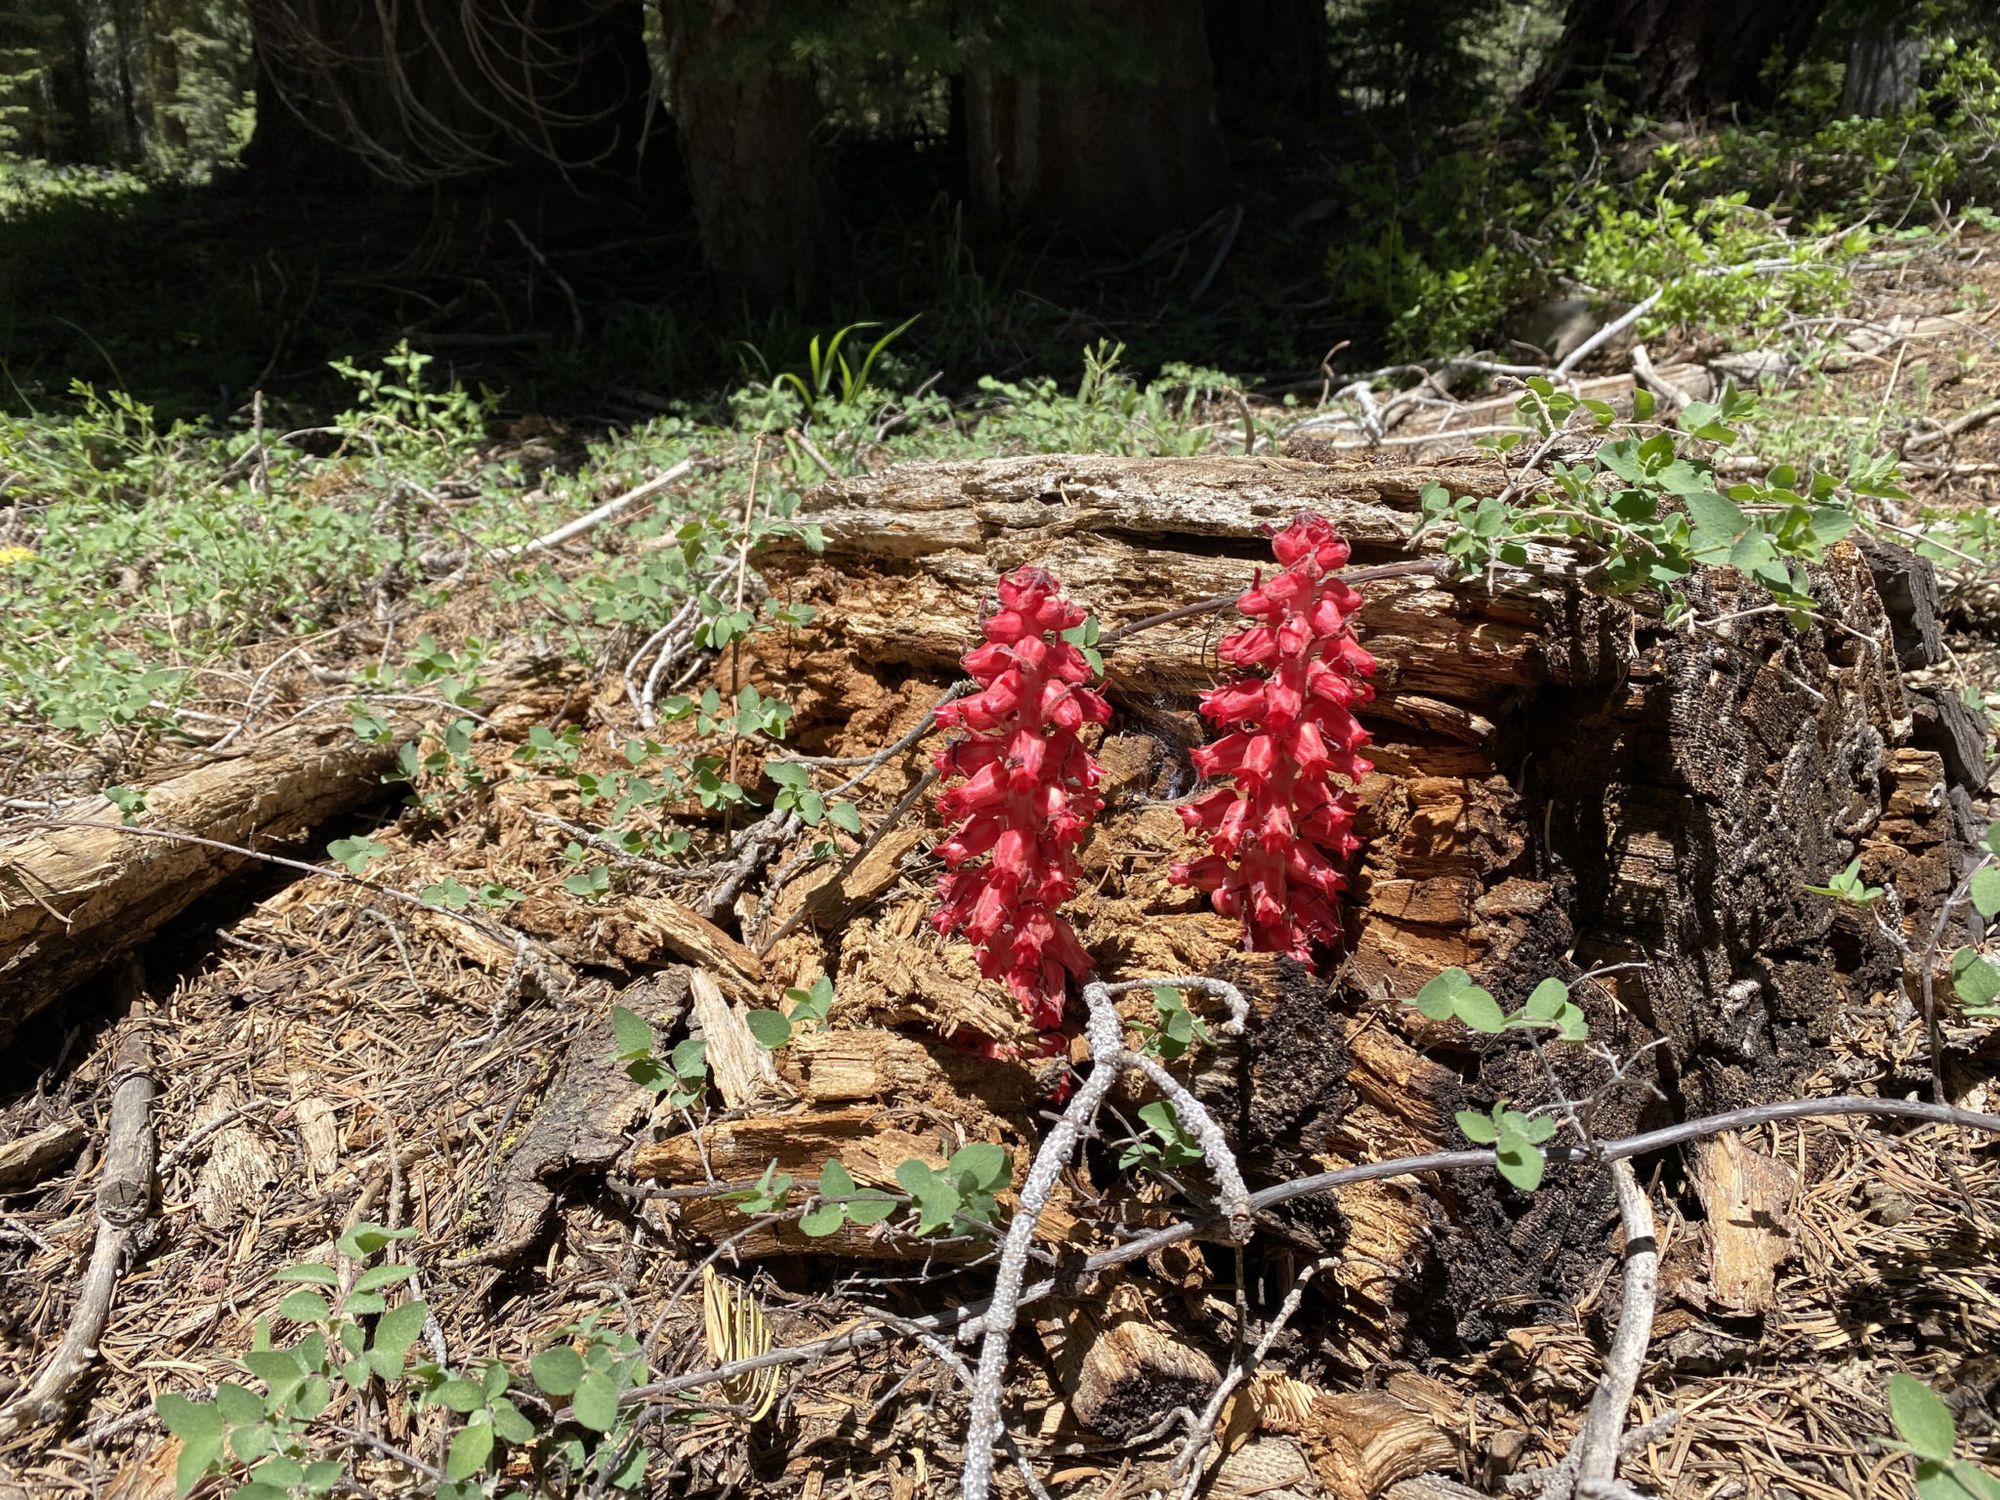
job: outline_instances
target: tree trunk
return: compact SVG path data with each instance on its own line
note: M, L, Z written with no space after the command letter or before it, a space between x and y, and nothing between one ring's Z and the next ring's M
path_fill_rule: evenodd
M1924 50L1923 38L1910 34L1899 10L1877 7L1865 14L1850 47L1840 106L1844 115L1878 117L1909 109L1915 105Z
M1379 663L1368 722L1376 768L1359 790L1365 851L1356 874L1346 962L1324 979L1286 959L1235 953L1234 930L1163 876L1190 846L1166 798L1183 793L1193 694L1214 680L1213 643L1228 615L1188 619L1122 640L1105 657L1115 718L1101 749L1110 808L1089 845L1074 925L1108 978L1187 972L1233 973L1252 1001L1253 1026L1240 1052L1196 1085L1235 1125L1240 1157L1267 1178L1449 1144L1456 1108L1548 1098L1532 1056L1420 1020L1404 1003L1442 968L1462 965L1511 1007L1547 975L1571 979L1597 1039L1631 1062L1621 1083L1581 1048L1551 1053L1572 1097L1610 1089L1594 1128L1608 1134L1789 1094L1812 1069L1841 1018L1895 994L1900 969L1893 949L1838 904L1804 893L1859 854L1868 880L1897 886L1915 932L1957 879L1970 812L1940 730L1899 674L1939 650L1918 606L1887 608L1866 554L1840 545L1814 580L1828 623L1803 629L1758 613L1701 636L1585 591L1559 573L1459 584L1411 575L1368 582L1358 632ZM815 602L856 672L953 678L996 574L1029 561L1048 566L1109 631L1140 616L1247 587L1268 560L1266 535L1305 508L1325 513L1355 546L1357 567L1403 559L1421 488L1434 481L1459 494L1496 494L1508 476L1483 460L1380 468L1279 460L1153 460L1060 456L908 467L819 489L801 510L826 536L825 556L775 558L794 600ZM1564 1296L1601 1263L1601 1178L1559 1166L1531 1199L1486 1178L1351 1189L1293 1221L1302 1252L1339 1255L1340 1358L1357 1366L1486 1340L1502 1307ZM855 1016L951 1016L971 978L922 934L920 890L847 922L833 952L806 960L779 945L765 962L779 973L824 961ZM1729 616L1759 597L1726 570L1695 584L1701 616ZM1922 565L1880 556L1891 595L1922 592ZM737 1153L760 1166L782 1130ZM872 1129L859 1111L843 1127L865 1140ZM1581 972L1627 965L1588 983Z
M1322 115L1333 99L1326 6L1319 0L1205 0L1205 29L1218 104L1229 115L1259 122L1279 116L1308 119Z
M1536 89L1544 99L1575 90L1603 77L1612 95L1639 114L1660 117L1706 114L1732 105L1766 103L1773 91L1768 65L1776 55L1786 70L1795 61L1825 6L1825 0L1777 0L1748 4L1732 0L1569 0L1562 36Z
M1200 221L1225 201L1229 188L1228 162L1214 107L1212 74L1199 0L1086 0L1086 9L1122 42L1104 62L1065 73L1003 72L985 63L968 72L966 91L971 184L976 207L1004 224L1059 224L1087 243L1136 250L1167 231Z
M762 302L801 300L814 288L824 267L827 233L832 220L831 182L815 137L821 115L812 79L804 70L782 68L764 44L780 0L661 0L667 35L668 92L693 201L705 262L720 280Z
M246 160L265 171L315 177L344 161L391 181L413 184L539 162L565 170L617 162L636 149L649 83L639 0L531 0L517 7L473 7L446 0L405 0L399 4L354 7L331 0L252 0L259 116Z

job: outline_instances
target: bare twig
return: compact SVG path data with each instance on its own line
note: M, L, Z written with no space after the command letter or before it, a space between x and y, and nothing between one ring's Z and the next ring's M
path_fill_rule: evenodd
M1095 1114L1124 1068L1151 1062L1123 1046L1123 1021L1112 1004L1112 995L1154 984L1196 990L1223 997L1231 1009L1224 1031L1241 1032L1248 1007L1237 988L1217 979L1199 977L1127 982L1112 986L1093 980L1083 986L1092 1069L1038 1149L1002 1245L994 1295L988 1307L973 1387L962 1480L963 1500L986 1500L992 1481L995 1449L1003 1434L1001 1387L1011 1334L1021 1306L1026 1267L1035 1229L1056 1183L1094 1121ZM1224 1208L1239 1241L1251 1231L1248 1205L1232 1153L1205 1108L1182 1090L1175 1111L1216 1148L1207 1161L1224 1188Z
M682 461L664 473L626 492L561 526L547 533L520 544L494 550L492 556L498 560L509 560L550 550L663 491L709 461L704 458L694 457Z
M155 1177L155 1139L149 1115L154 1093L149 1045L143 1024L134 1024L118 1045L114 1059L115 1080L102 1171L95 1197L97 1229L92 1251L64 1337L40 1375L0 1413L0 1440L10 1439L35 1426L59 1419L72 1393L95 1360L117 1282L141 1236L151 1209ZM129 962L118 980L129 1005L139 999L138 967Z

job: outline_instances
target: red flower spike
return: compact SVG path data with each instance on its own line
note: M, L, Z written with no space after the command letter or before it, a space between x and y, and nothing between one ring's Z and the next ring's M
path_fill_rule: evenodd
M985 622L986 642L961 658L981 690L937 709L938 724L967 731L937 756L936 765L950 784L937 800L938 814L959 829L936 848L949 869L938 884L943 904L930 920L942 932L961 932L975 945L982 973L1007 985L1039 1030L1052 1031L1061 1024L1069 977L1088 973L1092 961L1056 908L1074 893L1079 870L1074 852L1103 803L1094 790L1102 772L1076 734L1085 725L1109 722L1109 704L1088 686L1093 673L1081 652L1060 634L1084 622L1086 611L1066 600L1052 574L1025 566L998 581L999 610Z
M1347 883L1341 869L1361 847L1352 832L1355 798L1331 779L1337 776L1356 784L1373 766L1357 753L1370 741L1350 709L1371 700L1374 659L1355 641L1350 620L1361 606L1361 596L1331 573L1347 563L1351 549L1323 518L1306 512L1272 540L1281 571L1241 595L1237 606L1258 622L1221 640L1218 657L1244 670L1239 677L1202 695L1200 712L1224 734L1191 755L1199 772L1233 782L1202 796L1181 809L1185 825L1204 832L1210 854L1172 867L1171 879L1209 893L1216 912L1243 921L1245 947L1309 959L1313 943L1333 944L1341 934L1333 903Z

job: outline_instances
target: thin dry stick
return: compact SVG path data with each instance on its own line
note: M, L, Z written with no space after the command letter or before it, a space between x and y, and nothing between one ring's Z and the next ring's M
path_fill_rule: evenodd
M552 549L664 490L709 461L698 456L684 460L663 474L636 487L547 533L515 546L495 549L491 555L497 560L510 560Z
M837 893L841 882L881 841L902 819L939 777L939 770L933 768L919 778L869 835L852 852L827 881L815 889L755 951L760 959L812 913L814 896L829 889Z
M41 1375L0 1413L0 1440L11 1439L30 1428L59 1419L73 1391L97 1357L98 1345L109 1315L114 1290L150 1212L154 1184L155 1140L150 1117L154 1088L149 1047L143 1025L133 1025L117 1047L114 1064L116 1078L108 1125L103 1170L95 1196L98 1225L92 1252L65 1335ZM138 996L137 964L128 964L119 982L133 1000Z
M1307 1288L1313 1277L1337 1264L1337 1257L1325 1257L1305 1269L1294 1283L1254 1349L1231 1365L1196 1421L1172 1467L1171 1476L1184 1479L1181 1500L1191 1500L1200 1483L1207 1452L1215 1440L1215 1432L1230 1396L1267 1358L1273 1343L1301 1306Z
M1621 1310L1603 1372L1578 1435L1561 1461L1551 1467L1509 1477L1505 1486L1513 1494L1537 1494L1544 1500L1572 1500L1573 1496L1607 1496L1624 1492L1616 1478L1617 1463L1626 1452L1625 1423L1650 1340L1657 1295L1658 1253L1655 1221L1646 1192L1639 1185L1628 1160L1617 1160L1609 1164L1624 1233L1626 1262Z
M1001 1414L1002 1381L1011 1335L1023 1297L1023 1284L1034 1232L1059 1176L1077 1150L1104 1099L1125 1068L1151 1062L1123 1046L1123 1022L1112 1004L1113 995L1151 984L1198 991L1223 998L1231 1010L1222 1030L1240 1034L1247 1018L1247 1003L1235 986L1205 976L1105 984L1094 980L1083 986L1092 1070L1039 1148L1020 1193L1017 1208L1003 1240L994 1294L988 1308L973 1388L962 1480L963 1500L987 1500L993 1475L995 1451L1004 1432ZM1174 1101L1175 1112L1211 1146L1207 1164L1222 1185L1225 1213L1239 1242L1248 1236L1252 1223L1238 1168L1223 1136L1203 1106L1184 1091Z

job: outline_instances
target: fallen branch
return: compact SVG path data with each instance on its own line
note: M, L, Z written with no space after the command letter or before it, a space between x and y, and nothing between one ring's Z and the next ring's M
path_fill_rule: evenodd
M497 560L511 560L552 549L666 489L709 461L699 456L683 461L659 476L640 485L547 533L520 544L492 550L491 556Z
M94 1362L119 1277L139 1242L151 1208L154 1184L155 1142L149 1115L155 1087L144 1024L132 1024L114 1052L114 1083L102 1172L95 1197L97 1229L92 1252L65 1335L41 1375L0 1413L0 1441L8 1440L35 1426L58 1421L76 1386ZM139 996L137 964L129 964L119 981L129 1007Z

